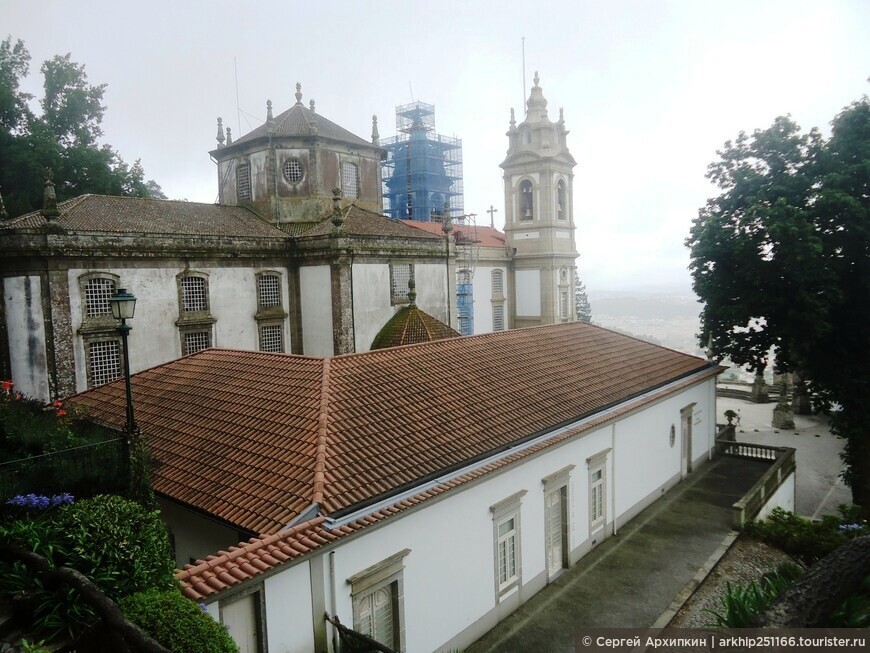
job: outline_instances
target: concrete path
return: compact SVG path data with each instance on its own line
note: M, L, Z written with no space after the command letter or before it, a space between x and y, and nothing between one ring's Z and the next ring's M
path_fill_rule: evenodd
M725 553L721 546L726 538L732 535L730 506L749 489L768 467L766 463L723 457L703 467L637 516L578 563L469 648L467 653L545 651L554 653L575 651L574 636L578 629L610 627L650 627L669 607L674 599L707 563Z

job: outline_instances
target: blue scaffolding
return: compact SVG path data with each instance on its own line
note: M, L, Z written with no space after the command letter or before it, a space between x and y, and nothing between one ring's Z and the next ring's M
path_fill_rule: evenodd
M381 146L387 150L387 157L382 163L382 190L385 215L393 219L409 219L419 221L442 221L445 210L453 217L463 216L462 140L434 133L434 106L419 101L396 107L397 136L381 141Z
M470 269L459 270L457 277L456 293L457 299L457 316L460 334L464 336L474 334L473 303L473 289Z

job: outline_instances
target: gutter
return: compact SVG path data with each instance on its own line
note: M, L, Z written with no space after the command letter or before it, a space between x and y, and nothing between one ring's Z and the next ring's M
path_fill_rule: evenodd
M400 492L388 495L354 510L345 509L334 512L335 517L324 516L323 528L329 531L339 528L410 498L452 481L529 449L549 440L557 438L621 411L627 406L656 396L669 394L671 390L695 378L699 379L709 376L712 370L716 370L719 366L707 366L702 369L671 381L579 419L568 424L516 443L487 456L474 460L466 465L454 468L442 475L405 488Z

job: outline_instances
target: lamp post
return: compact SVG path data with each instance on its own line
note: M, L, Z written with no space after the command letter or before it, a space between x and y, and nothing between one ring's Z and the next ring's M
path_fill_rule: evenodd
M122 339L124 370L126 389L126 420L125 429L129 436L135 435L137 428L134 418L131 385L131 379L128 348L128 337L131 327L125 322L134 317L136 297L121 287L110 297L109 302L114 319L120 320L117 330Z

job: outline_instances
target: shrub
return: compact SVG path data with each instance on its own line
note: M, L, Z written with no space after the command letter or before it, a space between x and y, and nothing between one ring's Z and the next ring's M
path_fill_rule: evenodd
M100 495L89 499L81 500L60 509L53 521L63 533L63 540L68 553L68 564L86 575L102 589L112 600L152 588L168 589L174 586L174 565L166 529L157 511L148 511L138 504L115 495Z
M846 533L840 530L841 518L826 515L820 522L814 522L776 507L766 521L757 521L748 523L745 529L748 534L767 543L779 548L804 564L809 565L825 556L847 541Z
M176 590L166 591L150 590L129 596L121 601L121 608L127 618L138 625L148 634L174 653L238 653L238 648L225 627L213 619L196 604L186 598Z

